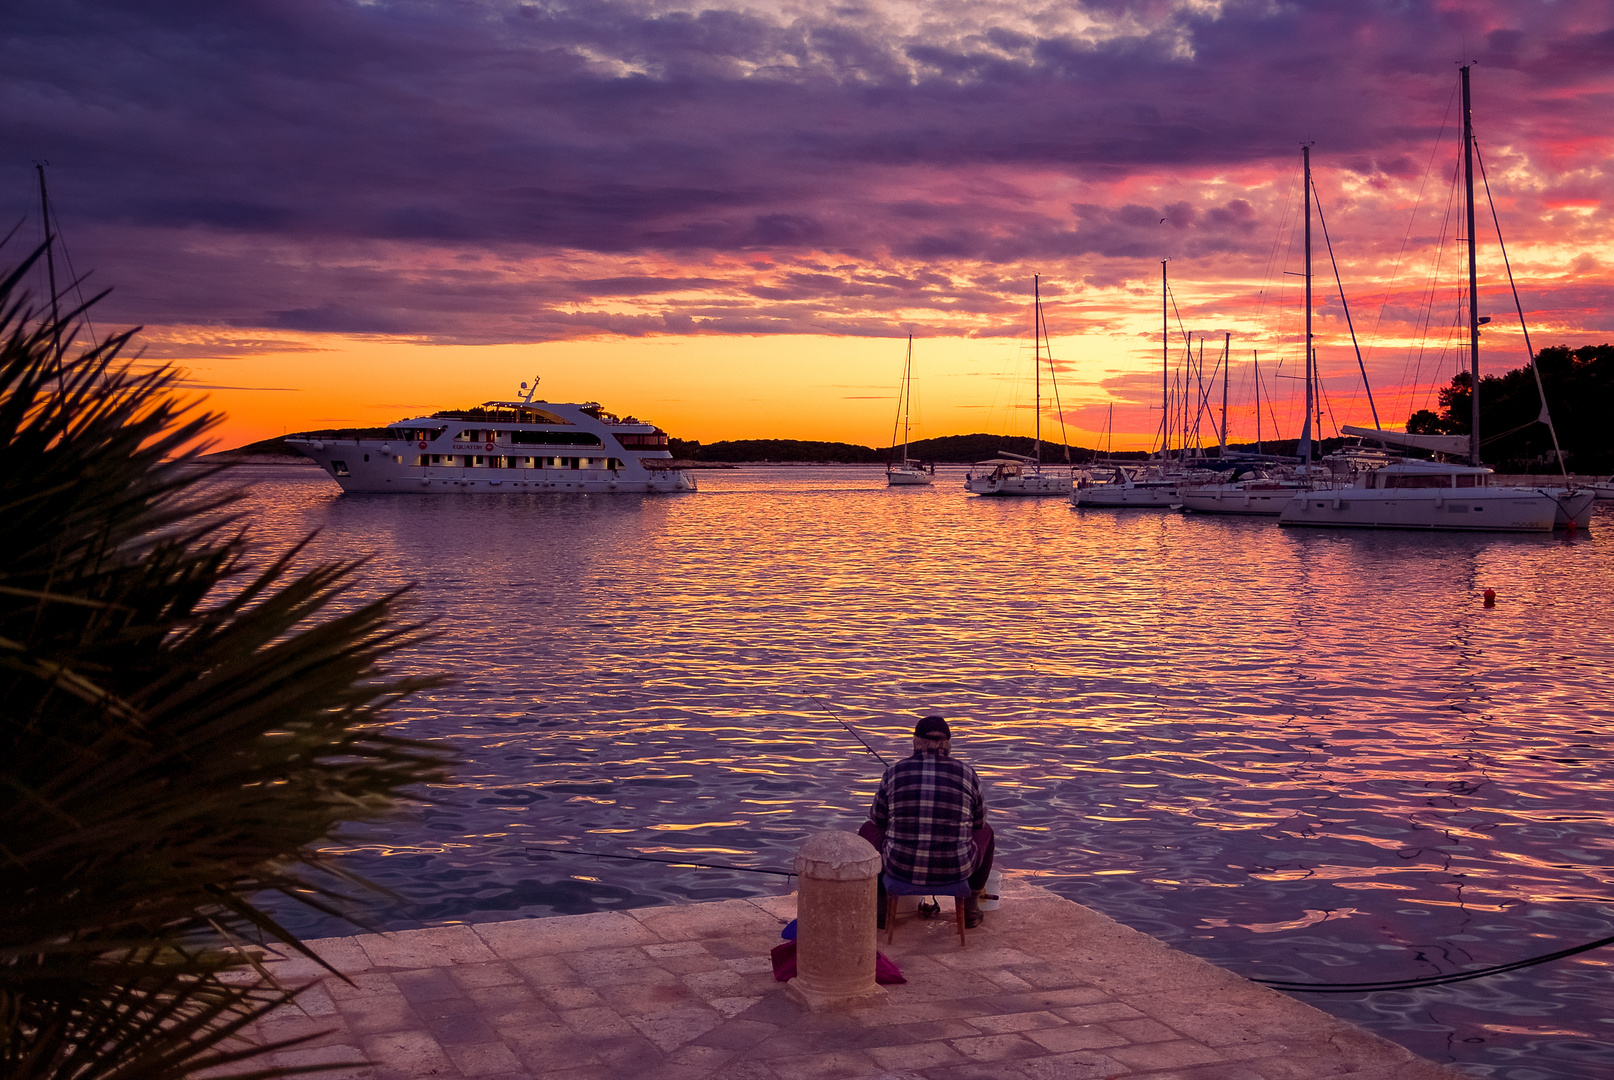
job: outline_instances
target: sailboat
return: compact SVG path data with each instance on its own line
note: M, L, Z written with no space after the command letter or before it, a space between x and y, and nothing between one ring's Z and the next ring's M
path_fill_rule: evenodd
M1033 455L1029 456L1000 451L996 457L975 463L966 476L964 488L972 494L995 496L1064 496L1072 489L1069 472L1044 471L1041 455L1040 425L1041 421L1040 376L1043 357L1048 345L1046 327L1040 300L1040 278L1034 276L1034 351L1036 432ZM1057 408L1057 385L1054 381L1051 349L1047 355Z
M911 426L912 334L908 337L907 351L902 380L900 385L898 409L893 431L892 450L886 473L889 486L931 485L933 481L934 466L919 462L909 462L908 449ZM899 457L896 439L896 431L900 426L902 434Z
M1171 438L1169 373L1170 369L1169 302L1166 261L1162 259L1162 317L1163 395L1160 460L1158 464L1131 467L1113 463L1106 469L1090 469L1072 485L1069 497L1073 506L1085 508L1110 508L1170 509L1181 506L1179 490L1184 481L1209 479L1213 474L1197 471L1191 477L1180 461L1173 465L1169 459L1169 443Z
M1556 525L1587 526L1596 495L1586 489L1563 491L1490 485L1493 471L1481 464L1479 338L1474 181L1474 147L1469 66L1460 67L1462 101L1468 274L1468 321L1472 407L1470 435L1415 434L1344 426L1342 432L1384 445L1468 458L1467 464L1400 458L1359 475L1349 487L1295 494L1278 517L1281 525L1298 526L1393 528L1432 530L1550 532Z
M1302 147L1303 185L1305 195L1304 266L1305 290L1306 394L1305 419L1300 440L1303 463L1299 469L1254 469L1251 476L1221 482L1183 486L1180 493L1181 507L1190 512L1258 516L1279 516L1298 494L1312 490L1321 484L1311 464L1311 422L1313 410L1313 391L1316 380L1315 352L1312 346L1312 319L1311 176L1309 144ZM1260 441L1260 381L1257 355L1256 392L1257 446ZM1225 449L1225 402L1222 439ZM1224 396L1226 387L1224 370Z

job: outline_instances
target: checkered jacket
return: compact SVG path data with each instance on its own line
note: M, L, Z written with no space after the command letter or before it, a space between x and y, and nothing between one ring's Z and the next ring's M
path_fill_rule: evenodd
M869 817L885 833L884 870L894 877L920 885L942 885L963 879L973 871L977 856L971 833L984 825L984 802L978 777L971 767L933 751L918 752L888 768L880 781Z

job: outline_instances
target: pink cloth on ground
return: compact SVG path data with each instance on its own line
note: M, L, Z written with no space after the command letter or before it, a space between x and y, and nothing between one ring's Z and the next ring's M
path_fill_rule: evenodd
M788 940L771 950L771 954L774 976L778 981L787 981L797 975L797 963L796 959L797 945L796 941ZM880 984L898 984L907 982L897 964L882 953L876 952L876 982Z

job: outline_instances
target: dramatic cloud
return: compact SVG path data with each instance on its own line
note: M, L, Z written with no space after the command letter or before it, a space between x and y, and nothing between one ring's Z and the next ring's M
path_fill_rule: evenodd
M0 210L15 222L34 212L33 160L44 160L75 265L118 287L104 319L234 332L380 335L441 342L520 342L663 334L1000 335L1022 332L1026 280L1038 270L1068 332L1121 328L1171 258L1185 320L1248 332L1294 265L1299 144L1312 140L1336 253L1369 321L1410 334L1436 248L1456 236L1447 208L1454 156L1456 60L1472 61L1486 168L1535 317L1557 337L1599 338L1610 331L1609 217L1614 171L1614 14L1605 3L1202 0L1072 3L705 4L623 0L163 2L11 0L0 50L0 135L14 156L0 168Z

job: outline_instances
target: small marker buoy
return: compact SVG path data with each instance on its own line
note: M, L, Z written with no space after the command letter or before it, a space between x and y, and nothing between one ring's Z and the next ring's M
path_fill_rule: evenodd
M1490 588L1486 588L1483 593L1484 606L1488 608L1495 606L1496 600L1496 594L1494 590Z

